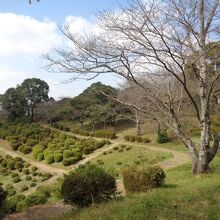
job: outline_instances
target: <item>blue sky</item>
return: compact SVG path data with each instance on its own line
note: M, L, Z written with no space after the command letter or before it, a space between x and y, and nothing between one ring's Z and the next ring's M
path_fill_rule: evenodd
M71 77L71 75L62 73L48 73L42 68L44 65L44 60L42 60L41 55L49 52L53 47L62 46L63 39L56 26L66 22L67 20L71 22L76 32L86 31L86 29L95 27L95 13L101 10L110 9L116 10L118 7L118 3L122 4L126 2L126 0L116 1L118 0L42 0L38 3L34 0L32 5L28 5L28 0L2 0L0 3L0 84L0 94L4 93L7 88L13 87L22 82L25 78L36 77L40 78L49 83L51 91L50 95L56 98L74 96L81 92L93 82L98 81L115 86L119 79L110 75L104 75L92 81L75 81L69 84L65 84L62 82Z

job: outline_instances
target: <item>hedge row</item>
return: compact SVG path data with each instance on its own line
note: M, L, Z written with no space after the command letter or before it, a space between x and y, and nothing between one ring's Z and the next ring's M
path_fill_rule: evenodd
M59 131L43 127L38 124L20 124L6 123L1 125L0 126L0 138L5 139L10 142L12 149L16 151L18 150L23 153L26 154L33 152L33 158L40 161L45 160L46 164L51 164L55 162L62 162L64 166L66 166L77 163L79 161L83 158L83 156L91 153L97 149L102 147L111 142L107 140L97 141L91 138L84 139L76 138L75 136L71 135L64 134Z
M146 143L150 143L151 141L149 138L145 137L131 135L127 135L125 136L124 137L125 141L134 142L139 142L140 143L141 142Z

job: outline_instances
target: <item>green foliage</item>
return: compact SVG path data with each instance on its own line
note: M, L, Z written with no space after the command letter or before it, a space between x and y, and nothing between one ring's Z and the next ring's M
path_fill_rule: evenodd
M43 153L43 152L45 148L43 145L39 145L39 144L33 147L33 156L35 160L36 158L37 160L38 156L39 153Z
M55 153L54 156L54 161L57 162L57 163L62 161L63 160L63 156L62 153Z
M98 203L110 199L115 195L116 189L116 183L115 179L111 175L107 174L104 170L93 165L87 165L77 168L74 172L67 176L64 179L61 191L64 201L68 204L75 206L83 207L88 206L93 203Z
M161 143L166 143L170 141L168 137L168 135L166 131L162 131L159 129L158 128L157 135L158 135L157 138L157 142L163 144Z
M47 164L52 164L54 161L54 155L52 154L48 154L45 159Z
M124 137L125 141L133 142L137 141L135 142L140 142L149 143L152 141L148 138L139 136L129 135L125 135Z
M163 185L165 178L165 174L163 170L160 167L156 166L152 166L145 168L146 167L137 166L133 166L125 169L122 174L123 176L123 181L125 189L128 192L145 192L152 188L160 187Z

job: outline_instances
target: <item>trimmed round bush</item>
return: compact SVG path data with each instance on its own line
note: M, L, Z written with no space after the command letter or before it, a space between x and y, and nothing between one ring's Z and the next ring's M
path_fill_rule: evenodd
M11 159L7 161L7 168L11 170L14 170L15 168L15 161Z
M44 160L44 154L43 153L39 153L37 156L37 160L40 161Z
M15 168L18 169L23 168L24 167L23 162L24 161L16 161L15 164Z
M61 153L55 153L54 156L54 161L57 162L57 163L62 161L63 159L63 154Z
M64 150L63 153L63 158L65 159L71 157L73 154L74 153L70 150Z
M20 190L20 192L23 192L28 190L29 189L28 186L24 185L23 185Z
M150 143L152 141L150 139L145 137L144 139L143 137L143 142L146 143Z
M44 149L45 149L43 145L37 145L33 147L33 155L34 159L37 159L39 153L43 153Z
M17 183L21 181L20 177L17 177L13 178L13 183Z
M54 161L54 155L52 154L48 154L45 159L47 164L52 164Z
M28 139L26 143L28 146L32 146L32 147L38 144L39 141L35 139Z
M32 180L32 177L30 176L26 176L25 180L28 181Z
M32 148L31 147L26 145L23 145L19 147L19 151L25 154L28 154L32 152Z
M23 169L23 173L26 175L30 174L30 173L29 169Z
M165 174L162 168L161 168L157 166L150 166L146 168L145 167L137 166L132 166L125 169L122 174L123 178L123 181L126 192L145 192L152 188L160 187L163 185L165 178Z
M94 165L86 165L78 168L71 174L65 177L62 186L61 192L65 203L69 204L73 206L84 207L91 205L93 203L97 203L111 199L115 195L116 191L116 182L115 178L108 174L101 168Z
M33 182L30 184L30 187L34 187L38 185L37 184Z

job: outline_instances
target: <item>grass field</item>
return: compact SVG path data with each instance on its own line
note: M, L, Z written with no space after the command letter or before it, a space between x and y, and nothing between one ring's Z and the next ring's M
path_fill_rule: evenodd
M120 173L123 169L124 168L129 165L140 164L144 166L155 164L160 161L167 159L172 158L172 154L168 153L151 150L146 147L137 146L133 145L118 145L117 147L111 150L107 151L103 154L92 161L92 163L98 164L98 165L102 167L107 171L120 176Z
M156 189L144 194L135 194L129 195L124 198L119 198L113 201L93 207L72 212L70 215L58 219L61 220L88 220L92 219L101 220L131 220L135 219L142 220L150 219L167 220L197 220L206 219L215 220L220 219L220 208L219 204L220 200L220 174L218 171L220 168L220 158L216 158L212 166L214 172L213 174L196 177L191 174L191 165L189 164L170 170L166 172L167 178L164 188Z

